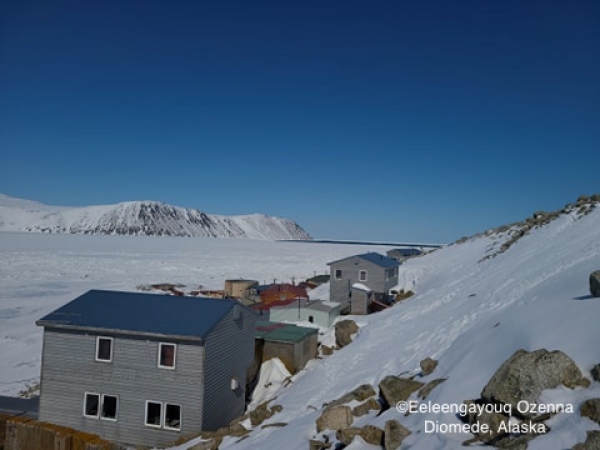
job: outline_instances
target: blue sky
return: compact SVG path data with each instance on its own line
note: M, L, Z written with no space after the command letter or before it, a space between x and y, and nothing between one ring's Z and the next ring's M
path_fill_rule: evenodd
M121 0L96 2L3 2L0 6L0 192L52 204L74 206L151 199L220 214L265 213L293 218L316 238L444 242L523 218L538 209L558 209L581 194L600 192L600 8L598 1L407 2L349 1L158 2Z

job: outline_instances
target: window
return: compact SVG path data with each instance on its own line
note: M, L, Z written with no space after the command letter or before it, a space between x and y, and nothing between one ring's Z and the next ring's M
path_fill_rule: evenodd
M158 402L148 401L147 400L146 405L145 423L147 426L159 428L161 427L162 407L162 403Z
M367 281L367 271L365 270L360 270L359 273L359 281Z
M95 393L88 393L86 392L84 396L84 409L83 413L85 417L98 418L99 414L100 395Z
M96 361L108 362L112 362L113 350L113 337L102 337L98 336L96 340Z
M308 320L310 323L314 323L314 316L310 315L308 316Z
M90 393L86 392L84 396L84 409L83 413L85 417L98 419L99 418L107 420L117 420L118 397L113 395L102 395L95 393Z
M181 407L180 405L151 401L147 401L146 405L145 422L146 426L157 428L161 428L178 431L181 429ZM163 416L163 405L164 407L164 419Z
M340 269L336 269L335 272L335 279L337 280L341 280L342 278L342 270Z
M117 408L118 400L116 396L108 395L102 395L102 401L101 418L108 420L116 420L117 416Z
M176 344L160 343L159 346L159 354L158 367L163 368L175 369L176 348Z
M165 419L164 428L169 429L176 430L180 430L181 426L181 406L172 404L165 404Z

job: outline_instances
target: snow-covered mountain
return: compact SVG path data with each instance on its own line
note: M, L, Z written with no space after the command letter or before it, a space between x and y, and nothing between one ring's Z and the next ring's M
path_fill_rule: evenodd
M28 200L19 199L0 194L0 231L13 231L82 234L173 236L199 237L236 238L279 240L293 239L298 240L311 240L310 235L295 222L289 219L269 216L261 214L229 216L207 214L197 209L184 208L154 201L141 201L125 202L114 205L91 206L74 208L50 206Z

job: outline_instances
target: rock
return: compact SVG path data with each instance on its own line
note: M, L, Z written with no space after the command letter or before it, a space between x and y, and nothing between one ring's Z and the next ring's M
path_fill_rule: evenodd
M360 436L363 440L369 444L381 446L383 441L384 432L379 428L372 425L367 425L361 428L354 427L337 430L336 437L343 445L349 445L356 435Z
M327 356L332 355L334 350L333 347L325 346L327 345L322 345L321 347L322 351L322 355Z
M352 411L352 413L355 417L359 417L369 413L371 411L380 411L381 407L380 403L374 398L370 398L365 402L355 407Z
M352 335L358 332L359 328L356 323L352 320L343 320L335 324L335 333L336 345L340 348L344 347L352 342Z
M600 398L593 398L585 401L582 405L580 409L580 415L583 417L587 417L600 425Z
M439 362L431 358L428 357L423 360L420 363L421 370L421 374L422 376L426 376L432 373L437 366Z
M389 420L385 422L384 439L384 446L385 450L397 450L400 446L402 442L405 438L411 434L411 431L401 425L398 421L394 420Z
M448 379L444 378L440 378L442 379L436 379L431 381L421 388L418 393L418 397L422 399L426 399L429 395L436 387Z
M600 450L600 431L593 430L595 431L587 431L587 437L585 443L580 443L571 448L574 450Z
M597 364L592 368L591 373L593 380L596 381L600 382L600 364Z
M393 406L398 402L407 400L411 394L419 389L424 385L423 383L408 379L395 376L388 376L379 383L380 392L382 396L388 404L388 405Z
M484 388L481 394L482 399L487 403L502 403L512 405L513 414L525 418L530 418L534 415L528 412L522 413L517 410L516 406L519 401L526 401L534 404L543 390L555 388L561 384L572 389L578 386L586 387L590 384L589 380L585 379L577 366L567 355L560 351L549 352L544 349L531 352L520 350L516 352L502 364Z
M488 411L484 411L480 414L474 412L472 413L468 413L464 416L458 416L461 420L472 425L477 424L480 426L485 424L491 432L485 434L481 433L476 435L476 438L472 441L480 441L488 443L498 438L498 436L505 434L500 431L500 426L509 424L509 417L499 412L496 412L493 408ZM481 405L484 403L480 400L468 400L463 403L468 407L465 409L469 410L470 405L476 404Z
M286 422L276 422L274 423L266 424L261 427L261 429L263 429L273 427L279 428L280 427L284 427L288 425L288 423Z
M331 447L331 443L318 440L310 440L309 443L309 450L325 450L330 448Z
M316 421L317 429L317 433L327 429L336 431L340 429L349 427L352 423L353 417L350 407L337 405L338 406L327 407Z
M374 388L369 384L364 384L359 386L352 391L348 393L326 405L327 406L333 406L348 403L355 400L358 401L362 401L367 399L376 395Z
M249 432L249 430L244 427L241 423L239 423L229 426L223 434L232 436L237 437L246 436Z
M598 270L591 273L589 278L590 292L593 297L600 297L600 270Z
M259 409L257 408L249 413L249 415L252 426L257 426L274 415L275 413L270 410L264 409Z

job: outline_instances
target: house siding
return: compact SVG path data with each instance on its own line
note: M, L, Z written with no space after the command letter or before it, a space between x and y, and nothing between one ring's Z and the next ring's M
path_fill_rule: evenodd
M41 375L41 392L39 416L41 420L97 434L106 439L134 445L165 445L186 434L197 432L201 429L203 413L203 374L204 348L200 345L164 340L126 337L108 334L99 335L114 337L112 362L100 362L95 360L97 334L59 330L46 327L44 333L43 355ZM176 431L145 427L145 405L147 400L182 405L181 431ZM83 417L84 392L118 396L117 421ZM157 367L159 342L177 342L176 369L161 369Z
M341 303L342 307L348 305L350 301L350 293L352 284L359 283L366 285L375 292L380 293L386 293L392 288L398 284L398 278L394 268L387 269L371 262L358 257L354 257L337 262L330 265L330 300ZM360 281L358 273L362 270L367 270L367 281ZM335 276L336 270L342 270L342 280L336 280ZM386 270L393 272L388 281L386 280Z
M271 308L269 321L280 322L289 321L287 322L309 321L309 316L313 316L315 324L328 329L339 314L339 310L326 311L309 309L311 307L301 307L299 312L297 305L294 307Z
M227 425L234 419L242 415L245 409L246 376L248 369L252 366L254 357L254 331L256 315L240 305L232 309L220 323L211 331L206 339L205 348L205 366L206 374L205 378L204 419L202 426L204 430L214 430ZM231 388L231 381L234 376L238 378L240 388L234 392ZM235 321L234 317L237 308L240 318Z

